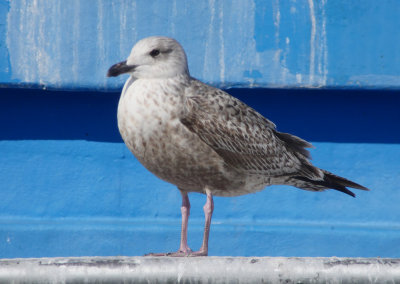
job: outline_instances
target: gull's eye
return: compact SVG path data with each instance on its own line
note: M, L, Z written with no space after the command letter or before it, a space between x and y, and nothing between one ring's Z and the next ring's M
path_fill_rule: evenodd
M149 54L153 57L155 57L159 55L160 54L160 50L156 49L153 49Z

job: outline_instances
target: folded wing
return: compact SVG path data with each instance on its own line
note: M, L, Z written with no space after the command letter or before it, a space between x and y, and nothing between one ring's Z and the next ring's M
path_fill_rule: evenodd
M196 134L208 145L223 158L226 163L239 170L252 174L257 174L274 177L281 176L301 175L310 179L321 179L323 174L308 161L309 153L305 148L313 146L309 143L295 136L277 131L274 124L250 107L239 100L220 90L204 84L194 79L187 91L187 99L184 112L180 120L189 130Z

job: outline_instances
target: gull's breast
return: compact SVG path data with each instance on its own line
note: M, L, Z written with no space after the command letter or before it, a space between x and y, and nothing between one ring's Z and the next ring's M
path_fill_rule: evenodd
M118 126L122 137L127 146L141 163L149 170L157 176L186 190L203 192L205 186L218 188L222 190L230 185L231 172L227 171L225 163L219 155L215 152L196 135L186 128L178 119L183 106L183 97L165 92L165 87L159 86L154 82L142 80L137 80L124 89L118 108Z

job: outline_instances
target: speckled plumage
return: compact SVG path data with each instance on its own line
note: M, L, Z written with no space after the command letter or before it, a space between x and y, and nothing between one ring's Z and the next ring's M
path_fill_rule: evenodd
M286 184L313 191L320 191L331 188L353 195L345 186L361 189L367 188L315 167L309 162L309 152L304 148L311 147L309 143L295 136L277 131L273 123L242 102L223 91L205 84L191 77L187 67L186 56L181 46L175 40L164 37L152 37L141 40L136 44L127 60L111 67L108 76L116 76L122 73L131 74L123 89L118 108L118 125L122 138L130 150L145 167L160 178L177 186L185 196L188 192L201 192L209 195L226 196L235 196L258 191L272 184Z

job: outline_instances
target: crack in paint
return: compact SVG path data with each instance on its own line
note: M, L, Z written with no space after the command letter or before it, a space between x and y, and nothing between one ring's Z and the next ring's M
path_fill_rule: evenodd
M311 29L310 42L310 56L309 63L310 61L309 72L309 84L313 86L314 80L315 70L314 64L315 66L315 44L316 26L316 22L314 10L314 4L313 0L308 0L310 12Z
M310 15L311 28L310 37L309 74L309 86L325 86L327 81L328 67L328 55L326 35L326 19L325 10L326 0L319 1L317 8L314 5L313 0L308 0ZM318 15L317 13L317 17L314 9L317 9ZM317 67L317 73L315 68Z
M224 42L224 30L223 25L224 21L223 6L223 1L220 1L221 5L219 13L220 26L219 30L219 34L220 48L219 55L220 73L220 77L221 83L223 86L225 79L225 67Z

